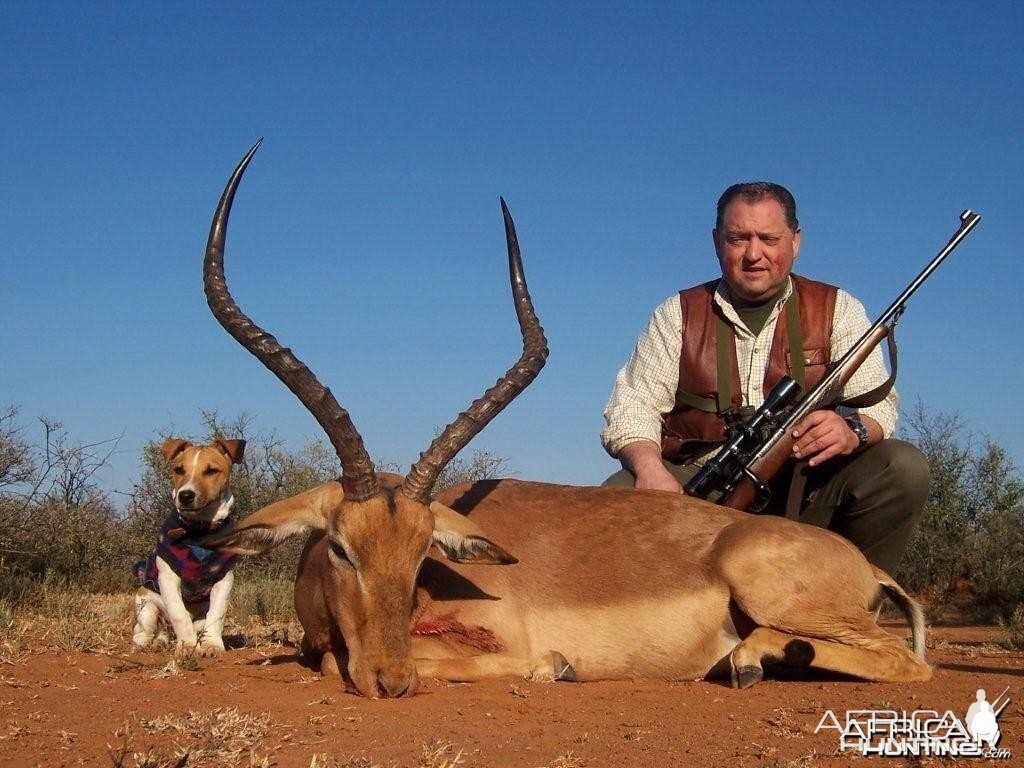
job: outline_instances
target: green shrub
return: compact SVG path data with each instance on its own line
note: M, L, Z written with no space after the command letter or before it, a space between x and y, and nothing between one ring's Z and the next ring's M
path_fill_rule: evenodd
M928 412L919 402L908 418L909 425L904 435L922 449L929 463L932 479L928 503L896 576L907 589L925 596L935 606L952 606L984 619L1006 618L1014 607L1024 602L1024 486L1016 466L1003 447L990 440L973 438L959 417Z
M1014 610L1005 624L1007 632L1007 646L1014 650L1024 650L1024 604L1019 604Z

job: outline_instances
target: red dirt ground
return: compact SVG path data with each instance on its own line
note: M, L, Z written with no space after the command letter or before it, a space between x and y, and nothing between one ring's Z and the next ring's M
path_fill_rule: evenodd
M241 765L451 768L455 765L578 768L582 766L800 766L1001 765L1024 765L1024 654L999 648L1000 629L948 626L930 631L929 660L935 667L935 678L926 684L894 685L835 679L767 680L743 692L719 683L612 682L543 684L512 680L454 685L425 680L420 693L409 700L371 701L345 692L336 680L323 679L298 663L291 646L234 650L220 659L200 661L198 669L166 674L167 653L30 653L0 665L0 766L163 766L182 747L193 751L185 765ZM1011 701L999 720L1003 735L999 747L1012 751L1009 760L923 758L918 762L839 753L836 731L813 733L826 709L843 715L847 709L951 709L962 719L978 688L986 688L990 700L1008 686Z

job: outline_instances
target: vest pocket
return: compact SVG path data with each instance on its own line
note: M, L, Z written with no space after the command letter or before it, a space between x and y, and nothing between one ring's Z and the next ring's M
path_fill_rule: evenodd
M829 350L826 348L812 348L804 350L804 363L805 369L810 369L814 366L824 366L828 364L829 360ZM787 366L789 370L793 370L792 359L792 353L787 350L786 355ZM820 375L820 370L815 372Z
M824 347L806 348L804 352L804 393L818 384L827 371L827 365L829 361L829 349ZM787 351L787 366L792 372L791 352Z

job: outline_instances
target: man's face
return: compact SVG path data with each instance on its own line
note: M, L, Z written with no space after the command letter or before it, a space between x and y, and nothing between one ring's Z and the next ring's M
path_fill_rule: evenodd
M738 198L728 204L723 213L721 227L713 231L713 238L722 273L734 296L746 302L760 303L778 294L787 281L800 246L800 231L794 232L788 227L782 205L771 197L751 203Z

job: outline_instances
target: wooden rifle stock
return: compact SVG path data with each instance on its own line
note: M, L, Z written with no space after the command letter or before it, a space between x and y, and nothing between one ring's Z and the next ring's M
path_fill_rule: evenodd
M836 400L834 393L839 392L882 340L890 335L890 326L878 325L859 342L852 354L838 361L834 374L827 375L822 383L829 382L827 388L817 387L796 404L788 416L764 443L747 466L748 470L763 483L768 483L793 460L793 430L805 416L814 411L833 407ZM758 497L757 487L751 477L744 472L737 483L720 501L721 505L741 510L748 510Z

